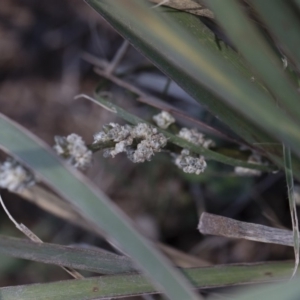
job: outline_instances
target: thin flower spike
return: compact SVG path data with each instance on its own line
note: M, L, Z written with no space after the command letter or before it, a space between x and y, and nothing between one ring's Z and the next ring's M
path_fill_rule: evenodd
M175 119L169 112L163 111L162 112L152 117L153 121L155 122L157 126L163 129L167 129L171 124L175 123Z
M107 148L103 151L103 157L114 157L121 152L125 152L130 160L135 163L139 163L151 160L151 158L155 153L160 151L167 143L167 138L163 134L159 133L156 128L149 125L145 123L140 123L135 126L131 126L127 125L123 126L114 123L110 123L110 124L103 126L103 131L99 132L94 135L94 143L99 145L105 143L109 141L116 142L115 146Z
M34 175L28 170L26 169L20 164L16 161L11 159L7 159L6 161L1 164L0 165L0 186L1 188L5 188L13 192L19 192L22 190L31 186L36 183L35 182Z
M64 158L69 163L75 167L79 169L86 169L91 164L92 158L92 153L87 147L81 136L73 133L65 137L59 136L55 136L55 141L57 143L53 147L57 154Z

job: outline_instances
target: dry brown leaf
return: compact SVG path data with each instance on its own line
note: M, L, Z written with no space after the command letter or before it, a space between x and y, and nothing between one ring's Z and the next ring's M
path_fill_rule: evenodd
M204 212L201 216L199 222L198 229L202 234L211 235L221 236L231 238L245 239L260 242L277 244L289 246L294 247L293 232L289 230L280 229L262 225L258 224L250 223L239 221L229 218L208 213Z

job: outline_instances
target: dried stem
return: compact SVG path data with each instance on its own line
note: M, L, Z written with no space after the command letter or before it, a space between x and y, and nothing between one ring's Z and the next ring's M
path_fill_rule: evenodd
M198 230L203 234L211 235L222 236L230 238L245 239L260 242L277 244L289 246L294 247L293 232L289 230L280 229L262 225L252 223L248 223L235 220L230 218L219 216L212 214L204 212L201 216L199 221Z
M108 74L113 74L115 70L123 58L127 51L130 45L128 41L126 40L124 40L121 46L118 50L114 57L108 66L106 67L105 72Z

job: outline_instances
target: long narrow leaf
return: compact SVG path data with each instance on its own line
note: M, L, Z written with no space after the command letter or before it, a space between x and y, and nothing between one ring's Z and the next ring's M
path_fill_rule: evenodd
M136 271L132 261L125 256L122 256L99 250L78 248L79 247L70 247L44 243L35 243L29 240L22 239L2 236L0 234L0 253L6 255L30 260L49 264L53 264L61 266L71 267L76 269L89 271L106 274L126 273Z
M117 241L120 245L143 269L151 278L156 285L165 292L172 299L198 299L198 297L192 292L188 283L166 260L150 243L135 230L128 219L103 193L85 179L80 173L64 164L61 160L50 151L48 147L29 132L16 124L0 113L0 146L4 148L17 158L24 162L38 174L47 183L59 194L75 205L81 215L89 221L96 228L106 231L111 237Z
M231 40L233 41L237 48L259 75L262 80L276 97L272 102L276 104L275 100L279 102L281 107L286 109L296 120L300 120L299 94L295 86L290 81L288 77L284 71L283 64L275 55L273 50L271 48L252 24L240 5L236 0L229 0L225 1L219 0L210 0L206 3L214 12L217 19L224 29Z
M278 1L266 0L261 1L259 0L252 0L251 3L268 26L268 28L274 36L275 40L280 46L288 57L288 64L290 63L294 64L300 71L300 38L299 34L300 30L300 20L290 6L290 4L288 1L276 0Z
M151 293L157 292L142 275L135 274L133 275L121 275L105 276L79 280L63 281L44 284L39 284L0 288L0 296L1 300L23 299L22 300L42 299L68 300L97 299L111 297L117 298L132 295ZM211 288L232 285L255 283L270 282L288 278L294 263L288 262L278 262L276 263L268 263L241 265L227 265L212 267L189 269L185 269L184 272L197 288ZM182 298L186 300L191 298Z
M280 284L276 283L268 286L264 286L252 288L249 288L248 291L244 291L240 293L236 296L231 297L232 300L251 300L255 299L272 300L295 300L299 298L300 290L298 279L296 279L291 281Z

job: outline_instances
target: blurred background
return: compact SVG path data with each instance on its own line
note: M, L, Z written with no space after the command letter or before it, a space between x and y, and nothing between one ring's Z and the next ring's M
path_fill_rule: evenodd
M54 145L54 135L81 134L87 143L91 143L93 134L101 130L102 125L116 121L115 116L84 99L74 100L74 96L83 93L92 96L98 85L122 107L149 120L159 110L137 101L135 95L96 74L93 67L108 64L123 45L123 40L102 18L81 0L47 1L22 0L1 0L0 13L0 111L34 133L50 145ZM234 174L233 168L208 161L208 169L198 176L185 174L174 165L167 154L156 155L152 162L133 164L124 156L120 155L115 158L104 159L101 153L96 153L92 167L84 173L101 189L136 223L136 227L152 240L160 243L161 247L178 265L190 267L213 264L252 262L293 258L293 249L282 246L200 235L196 228L201 212L206 211L240 220L272 226L290 228L290 219L284 174L263 174L257 177L239 177ZM114 72L132 86L140 88L148 94L156 96L202 121L225 132L229 130L175 84L171 82L157 69L130 46ZM23 223L46 242L80 246L92 245L112 250L105 240L48 213L14 194L1 190L2 196L10 212L19 223ZM4 286L53 281L71 278L58 267L0 256L0 285ZM4 213L0 211L0 234L22 237ZM219 147L233 147L229 142L213 138ZM5 159L3 152L0 158Z

